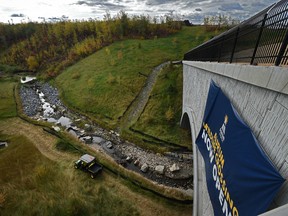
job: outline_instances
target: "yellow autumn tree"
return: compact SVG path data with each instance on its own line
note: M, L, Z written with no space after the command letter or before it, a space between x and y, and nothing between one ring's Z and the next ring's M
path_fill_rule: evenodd
M175 114L171 106L170 106L168 110L165 112L165 116L167 121L170 122L174 119Z
M39 66L39 64L37 58L34 56L30 56L26 59L29 70L35 71Z

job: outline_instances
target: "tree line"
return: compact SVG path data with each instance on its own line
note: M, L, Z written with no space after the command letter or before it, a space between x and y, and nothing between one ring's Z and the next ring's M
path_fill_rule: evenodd
M7 65L16 65L24 69L45 73L49 77L54 77L62 70L76 61L87 56L104 47L116 41L128 38L139 39L146 39L151 38L164 37L181 30L181 22L177 21L172 17L168 16L163 17L160 23L148 16L143 15L130 17L124 11L120 11L117 15L113 17L108 13L104 16L104 20L74 21L63 21L55 23L30 23L9 25L0 23L0 64Z
M204 25L207 31L223 30L228 29L239 24L241 22L237 19L235 19L230 16L227 16L223 14L217 14L219 15L211 16L205 16L203 21L204 23Z

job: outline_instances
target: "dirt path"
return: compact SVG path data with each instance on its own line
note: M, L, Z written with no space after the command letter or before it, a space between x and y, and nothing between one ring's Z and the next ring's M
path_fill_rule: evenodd
M1 121L0 124L0 131L5 134L10 135L15 135L15 134L24 136L31 141L38 150L45 156L50 159L54 161L66 161L71 160L71 156L70 155L63 152L58 151L55 149L55 145L57 141L57 139L43 131L42 127L35 126L24 121L18 118L12 118L14 119L9 119Z
M133 124L138 118L141 114L147 103L150 95L152 91L153 87L162 68L171 63L169 62L165 62L155 67L151 73L148 77L145 84L136 98L126 112L122 118L120 123L120 127L117 129L122 128L127 128Z

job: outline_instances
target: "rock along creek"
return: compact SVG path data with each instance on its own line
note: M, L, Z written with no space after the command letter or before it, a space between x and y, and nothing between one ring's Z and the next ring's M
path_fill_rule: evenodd
M68 131L72 136L76 136L83 144L88 145L92 148L97 149L113 158L116 162L129 169L139 173L147 178L160 184L181 189L188 190L192 189L193 185L193 164L191 152L182 152L178 153L170 152L165 153L164 155L143 149L132 143L122 139L119 134L111 130L107 130L101 127L86 117L71 111L59 99L58 90L47 83L41 83L34 79L29 82L21 82L20 93L24 113L31 118L41 121L47 121L54 124L53 128L57 131L62 130Z

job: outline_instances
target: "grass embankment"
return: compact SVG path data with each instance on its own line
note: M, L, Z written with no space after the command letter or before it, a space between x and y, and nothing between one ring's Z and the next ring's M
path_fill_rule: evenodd
M16 110L16 106L15 102L13 98L13 89L16 84L16 82L10 80L10 79L8 80L4 78L0 79L0 119L2 119L16 116L17 114Z
M1 173L0 180L0 211L1 215L93 215L159 215L189 215L191 212L191 206L175 204L172 209L172 202L166 201L136 187L131 187L131 185L120 178L105 171L94 181L89 176L82 172L74 169L72 161L76 160L78 156L74 154L66 153L55 151L55 146L58 140L43 132L39 134L39 127L28 124L19 119L12 118L0 122L0 139L8 141L9 147L0 150L0 169ZM47 142L47 137L50 142L50 146L54 148L53 152L42 148L40 152L35 146L39 143ZM24 133L19 133L24 127L28 131L37 131L38 137Z
M205 32L205 28L200 26L190 28L184 27L180 32L166 38L157 38L150 40L127 40L115 43L101 50L70 67L56 78L56 84L61 90L62 98L67 105L85 113L107 127L111 128L115 128L128 107L135 98L145 83L147 77L151 72L154 67L166 61L181 59L183 58L183 54L193 47L212 37L213 33L209 32ZM177 125L180 119L175 118L168 123L163 116L153 116L149 113L146 114L153 117L155 121L162 125L169 124ZM174 130L166 131L162 130L162 138L166 140L171 140L171 136L178 137L182 135L177 132L181 130L172 131ZM167 92L167 97L171 97L171 101L181 98L181 90L176 94L169 96L169 92ZM172 88L177 88L178 83L172 82ZM179 137L173 139L178 145ZM189 142L180 144L190 146ZM161 103L162 106L168 106L165 103Z
M0 101L1 107L0 114L0 140L8 142L8 147L0 150L0 215L190 215L192 210L190 205L185 205L177 204L154 195L133 185L129 182L105 170L96 180L92 180L84 173L73 169L73 161L79 157L79 151L75 151L75 149L92 153L88 148L63 134L61 134L57 137L45 132L42 128L16 117L16 105L13 99L13 90L15 83L10 80L0 81ZM10 115L5 114L8 110L12 111Z
M6 74L12 74L17 72L15 71L21 71L20 67L7 65L3 64L0 63L0 72L1 70L3 74L3 72ZM0 57L1 59L1 54Z
M146 135L146 139L149 140L150 137L156 137L161 140L159 141L164 140L170 143L190 148L191 150L192 145L186 145L191 143L191 137L189 131L181 129L179 125L180 120L182 112L182 89L183 75L182 70L183 70L181 65L170 65L162 70L158 77L157 81L155 85L144 110L135 125L132 126L133 130L140 131Z

